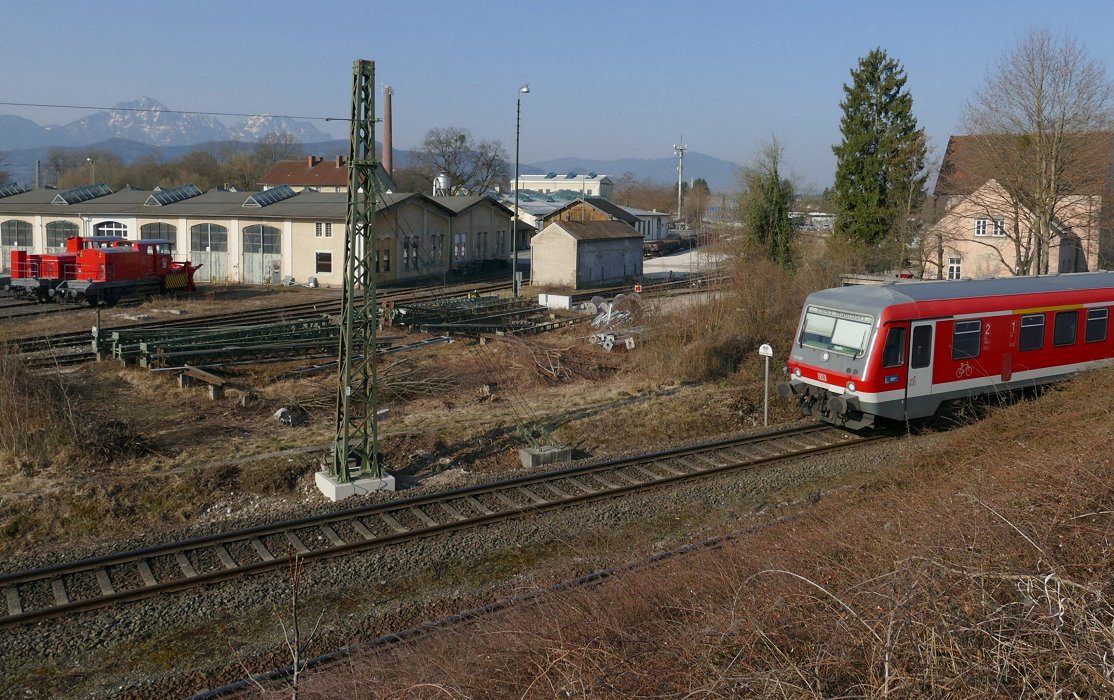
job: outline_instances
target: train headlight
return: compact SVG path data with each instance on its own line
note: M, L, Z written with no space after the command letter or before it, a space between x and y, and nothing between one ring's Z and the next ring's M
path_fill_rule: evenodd
M854 382L850 381L846 383L846 387L849 392L853 392L856 390L856 386Z
M798 367L794 369L794 375L798 378L802 376L802 373L800 367Z

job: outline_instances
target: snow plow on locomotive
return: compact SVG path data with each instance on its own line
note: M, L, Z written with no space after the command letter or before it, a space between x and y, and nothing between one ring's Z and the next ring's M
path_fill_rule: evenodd
M807 297L786 368L789 376L777 386L780 396L796 398L803 414L852 429L870 427L877 419L906 420L933 417L944 403L988 394L1011 392L1051 383L1114 359L1114 345L1109 332L1110 307L1114 305L1114 273L1100 272L996 279L898 282L836 288L815 292Z
M10 290L15 296L43 301L75 302L90 305L111 305L120 299L180 291L195 291L194 274L199 267L187 262L173 260L170 240L130 240L125 238L104 236L88 237L75 236L67 239L65 252L37 254L19 250L11 252L11 269Z

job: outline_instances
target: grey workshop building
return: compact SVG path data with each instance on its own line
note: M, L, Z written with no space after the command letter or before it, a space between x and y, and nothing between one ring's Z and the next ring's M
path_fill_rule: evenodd
M550 286L582 289L620 283L642 275L642 235L626 222L613 220L600 221L554 221L531 239L531 285L538 287Z

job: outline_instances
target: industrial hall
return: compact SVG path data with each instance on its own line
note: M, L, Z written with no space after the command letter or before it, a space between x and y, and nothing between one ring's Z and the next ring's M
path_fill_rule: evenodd
M62 252L67 238L74 236L118 236L135 240L170 240L176 259L202 265L196 276L197 282L255 284L289 282L342 286L347 199L345 192L325 192L281 186L255 192L215 189L205 192L192 185L152 190L125 188L117 192L102 183L67 190L27 189L12 185L0 187L0 269L7 275L13 250L41 253ZM380 195L376 213L376 264L379 282L389 283L504 266L511 255L509 235L513 211L493 198L484 196L434 197L421 193L387 193Z

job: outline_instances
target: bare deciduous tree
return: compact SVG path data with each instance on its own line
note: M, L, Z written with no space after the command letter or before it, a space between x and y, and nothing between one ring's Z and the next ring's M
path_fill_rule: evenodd
M674 185L658 183L647 180L638 180L632 172L625 172L615 183L613 191L613 200L621 205L648 210L667 212L676 204L676 189Z
M449 176L449 194L484 194L507 182L507 153L499 142L476 142L469 130L451 126L443 129L430 129L418 150L413 154L414 162L422 171L423 179L432 185L434 177L442 174Z
M470 130L454 127L432 129L427 133L420 149L414 153L414 161L423 171L431 184L434 177L443 174L451 178L450 194L455 195L467 194L480 195L508 182L507 154L499 141L475 141Z
M1107 133L1111 125L1112 88L1103 65L1090 57L1082 45L1069 36L1058 38L1043 30L1031 32L989 72L985 84L966 107L963 124L972 137L976 154L971 160L973 171L964 175L978 181L997 180L1005 197L987 187L984 205L990 219L1012 222L1004 226L1017 262L1002 261L1017 274L1047 274L1052 244L1062 236L1075 235L1069 230L1094 227L1095 221L1080 221L1079 209L1095 211L1090 202L1079 199L1101 193L1111 141Z
M305 156L303 144L293 135L289 133L267 133L257 142L253 150L253 155L258 162L263 173L267 171L277 163L284 160L293 160Z

